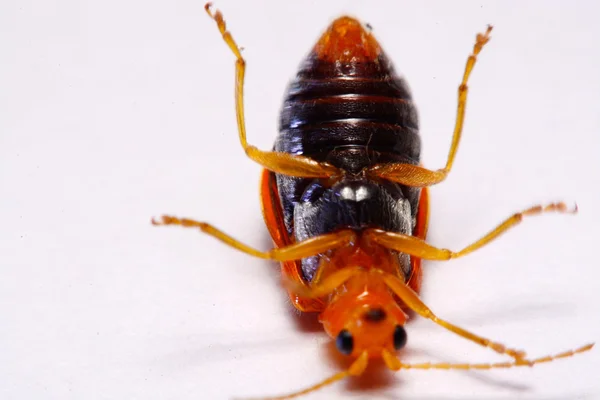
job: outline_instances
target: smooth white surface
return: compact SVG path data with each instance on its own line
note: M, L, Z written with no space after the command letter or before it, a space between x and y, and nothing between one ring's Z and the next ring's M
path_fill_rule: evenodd
M56 1L3 2L0 8L0 320L0 399L213 399L286 393L319 381L340 368L327 354L328 339L321 331L302 328L278 283L277 266L239 253L193 231L150 227L150 217L166 213L207 220L255 247L269 248L270 242L260 214L257 192L259 168L244 157L238 144L233 105L234 60L198 1ZM449 180L432 189L430 243L459 250L511 213L539 202L577 201L582 212L577 216L550 215L531 219L476 254L448 263L426 263L423 298L438 315L481 334L529 351L534 357L575 347L599 339L600 139L600 27L596 2L522 1L473 2L237 1L218 2L248 61L246 110L250 142L266 150L273 142L282 95L299 62L332 19L347 12L371 24L378 39L409 81L420 112L424 163L434 169L444 164L454 122L456 89L476 33L494 23L493 38L473 72L464 138ZM409 371L393 375L376 390L357 389L351 382L338 383L307 398L413 399L600 399L598 350L539 368L475 373ZM485 362L504 359L421 319L410 322L407 361Z

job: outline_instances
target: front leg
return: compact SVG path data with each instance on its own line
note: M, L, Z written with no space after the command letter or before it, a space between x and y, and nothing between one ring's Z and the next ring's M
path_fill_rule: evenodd
M422 302L416 293L403 282L395 276L375 269L375 272L381 274L384 281L393 293L397 295L404 304L419 315L432 321L448 330L466 339L485 347L489 348L498 353L507 355L513 358L518 362L523 363L528 363L525 359L526 353L522 351L509 348L499 343L477 335L470 332L438 317Z
M356 240L356 234L351 230L344 230L311 238L301 242L263 252L253 248L237 240L208 223L185 218L179 218L165 215L161 217L161 221L152 220L152 225L178 225L187 228L197 228L201 231L221 241L229 246L255 257L279 261L286 261L297 260L326 252L326 251L347 245Z

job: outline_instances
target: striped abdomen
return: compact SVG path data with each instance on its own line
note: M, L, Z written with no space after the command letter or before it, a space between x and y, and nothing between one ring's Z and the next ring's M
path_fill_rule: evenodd
M361 170L373 164L391 162L419 164L420 144L417 113L405 82L395 73L391 63L372 36L355 19L344 17L334 22L305 60L296 77L291 83L285 98L280 120L280 131L273 149L277 151L307 156L319 161L327 162L345 170L349 174L333 187L322 187L320 181L277 175L277 184L287 230L298 241L344 227L349 227L358 230L369 226L411 235L418 207L419 189L390 183L372 182L360 174ZM316 260L303 260L304 275L310 280ZM401 262L407 267L408 259Z

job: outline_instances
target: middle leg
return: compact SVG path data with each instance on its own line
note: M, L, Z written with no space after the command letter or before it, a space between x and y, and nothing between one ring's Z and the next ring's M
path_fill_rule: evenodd
M502 234L511 228L521 223L524 217L538 215L547 212L569 213L574 215L578 211L577 207L570 211L565 203L561 202L559 203L553 203L545 206L537 205L523 211L514 214L505 220L484 236L461 250L457 252L446 249L437 248L428 244L422 239L404 234L373 229L368 230L364 233L368 238L381 245L387 248L427 260L447 260L462 257L479 249L497 238Z

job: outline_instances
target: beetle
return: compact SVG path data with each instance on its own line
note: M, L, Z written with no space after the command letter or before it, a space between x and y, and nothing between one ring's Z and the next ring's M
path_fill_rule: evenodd
M551 356L529 359L524 351L511 348L468 331L436 316L418 296L422 278L421 260L447 260L463 256L483 247L526 217L548 212L577 213L562 203L535 206L512 215L488 233L460 251L438 248L426 243L429 200L428 187L443 181L451 170L461 137L470 75L479 54L490 39L491 25L484 33L478 34L459 87L456 122L446 165L438 170L425 169L420 163L421 148L417 112L407 85L370 31L357 20L346 16L336 19L327 29L302 63L299 71L288 87L281 114L279 132L272 151L261 151L247 142L244 115L243 92L246 63L220 12L213 12L209 2L205 8L236 58L236 111L240 143L249 158L264 167L261 183L262 209L265 221L276 247L266 253L250 247L205 222L170 216L152 222L157 225L177 225L196 228L247 254L281 262L283 281L292 303L301 312L319 312L319 319L341 353L355 359L349 368L315 385L279 398L294 397L308 393L349 376L362 375L372 358L381 358L390 369L487 369L529 366L571 356L592 349L593 343ZM408 310L429 319L459 336L511 358L509 362L474 364L405 364L394 354L408 343L405 327Z

